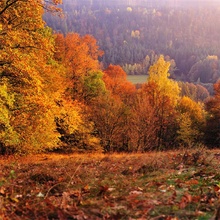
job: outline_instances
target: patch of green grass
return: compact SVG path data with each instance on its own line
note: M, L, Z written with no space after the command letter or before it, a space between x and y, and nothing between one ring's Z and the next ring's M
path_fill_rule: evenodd
M149 76L145 75L127 75L127 80L134 84L140 84L148 82L147 81L147 77Z

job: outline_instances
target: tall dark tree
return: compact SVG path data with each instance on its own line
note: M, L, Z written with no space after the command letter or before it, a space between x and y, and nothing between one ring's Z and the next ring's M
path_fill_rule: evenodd
M220 147L220 82L219 82L214 85L214 89L215 93L213 97L206 103L206 109L208 112L208 116L207 121L206 130L205 134L206 144L211 147Z

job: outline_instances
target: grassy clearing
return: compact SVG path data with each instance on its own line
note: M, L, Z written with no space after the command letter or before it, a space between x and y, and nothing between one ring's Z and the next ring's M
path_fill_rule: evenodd
M127 75L127 80L134 84L139 84L140 82L140 84L148 82L147 81L147 77L149 76L145 75Z
M120 219L205 219L209 219L216 215L220 199L220 153L217 151L199 150L158 153L136 154L115 154L109 155L99 154L81 155L77 154L71 155L40 155L17 158L0 158L0 219Z

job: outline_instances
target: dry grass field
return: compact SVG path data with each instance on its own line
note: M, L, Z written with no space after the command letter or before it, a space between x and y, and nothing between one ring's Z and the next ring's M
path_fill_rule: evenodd
M0 158L0 219L4 220L19 219L25 220L34 219L75 219L79 220L87 219L91 220L106 219L126 219L130 220L135 219L173 220L180 219L220 219L217 213L218 207L220 203L220 151L214 150L199 149L197 150L188 150L138 154L113 154L109 155L101 154L73 154L69 155L49 154L20 157Z

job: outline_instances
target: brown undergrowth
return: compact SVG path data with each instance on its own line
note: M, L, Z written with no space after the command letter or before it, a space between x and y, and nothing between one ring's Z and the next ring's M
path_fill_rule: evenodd
M67 155L49 154L21 157L0 158L0 219L105 219L164 219L168 220L173 219L215 219L220 201L220 154L218 150L212 150L198 149L198 150L159 152L140 154L113 154L109 155L101 154L75 154Z

